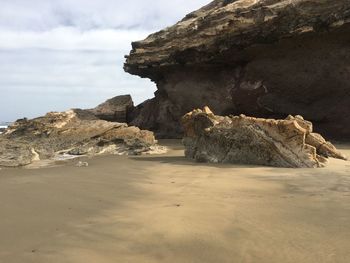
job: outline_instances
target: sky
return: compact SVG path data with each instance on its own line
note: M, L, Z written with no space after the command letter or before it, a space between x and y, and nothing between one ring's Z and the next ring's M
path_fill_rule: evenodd
M11 121L25 117L31 118L42 115L50 111L62 111L72 108L91 108L111 97L124 94L131 94L136 105L152 97L155 90L155 84L147 80L123 72L124 55L128 54L131 48L131 41L142 40L150 34L173 24L181 19L188 13L197 9L211 1L209 0L126 0L1 0L0 15L0 121Z

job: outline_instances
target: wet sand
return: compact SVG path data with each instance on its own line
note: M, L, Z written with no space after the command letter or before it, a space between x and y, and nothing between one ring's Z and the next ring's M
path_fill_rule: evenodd
M197 164L185 159L179 142L169 142L172 150L165 155L132 157L114 156L97 157L89 160L89 167L75 167L76 160L64 166L38 169L0 169L0 263L62 263L169 262L258 263L304 263L315 262L350 263L350 162L332 160L328 168L320 169L286 169L246 166ZM350 145L343 145L344 152L350 157Z

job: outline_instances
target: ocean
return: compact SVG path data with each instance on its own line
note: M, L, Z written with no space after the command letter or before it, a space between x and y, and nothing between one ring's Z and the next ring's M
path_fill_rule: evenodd
M9 122L0 122L0 134L12 123Z

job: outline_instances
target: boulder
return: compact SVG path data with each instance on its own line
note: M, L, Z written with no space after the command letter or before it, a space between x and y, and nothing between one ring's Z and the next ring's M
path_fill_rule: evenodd
M309 168L324 167L327 163L327 158L330 157L346 160L346 157L334 147L331 143L326 141L321 135L313 133L312 123L305 120L300 116L290 116L286 119L282 120L268 119L248 117L244 115L224 117L214 115L207 107L203 110L195 110L183 116L182 121L185 133L184 141L186 157L201 162L247 164L294 168Z
M98 118L103 120L115 122L126 123L128 122L128 116L132 111L134 107L134 104L132 99L130 95L120 95L122 96L117 96L112 98L92 109L90 109L86 110L90 112L93 114Z
M35 160L55 158L56 156L67 154L79 156L84 155L112 154L129 155L136 155L144 153L153 153L159 150L154 136L152 132L140 129L136 127L130 127L124 123L110 122L98 119L95 115L85 110L75 109L64 112L51 112L42 117L36 118L31 120L25 119L18 120L10 126L4 133L0 135L0 166L21 166L29 164Z
M0 166L12 167L23 166L30 164L32 161L36 160L38 155L35 151L31 146L31 145L25 142L19 141L14 142L10 140L6 139L0 137Z
M236 115L245 114L250 116L268 118L285 118L290 114L303 116L314 123L315 130L327 136L341 140L350 140L350 70L350 0L230 0L216 0L189 15L175 25L153 34L144 40L132 43L132 50L127 57L124 68L126 72L153 80L157 85L157 91L154 98L143 104L138 110L131 123L154 131L163 137L178 137L182 135L182 129L179 121L184 114L195 108L201 108L207 105L220 115Z

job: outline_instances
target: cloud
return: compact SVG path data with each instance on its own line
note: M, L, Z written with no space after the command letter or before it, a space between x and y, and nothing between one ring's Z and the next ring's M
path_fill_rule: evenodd
M140 40L144 38L151 33L151 31L141 30L129 30L99 29L95 29L87 31L82 31L74 27L59 27L46 31L22 31L0 30L0 49L25 49L32 48L58 50L104 50L127 51L131 46L131 41Z
M86 108L92 107L113 96L124 94L131 94L136 104L152 97L156 86L148 80L127 74L123 71L124 55L129 53L132 41L143 39L150 33L176 22L189 12L209 2L202 0L175 0L171 1L157 0L135 0L129 1L107 0L1 0L0 14L0 121L14 120L21 117L32 117L41 115L53 110L60 111L75 107Z
M122 70L123 63L122 54L114 51L98 51L62 50L23 49L25 50L0 50L0 57L2 62L0 66L0 85L1 89L0 110L0 120L12 120L23 116L30 117L41 115L49 111L60 111L72 108L90 108L115 95L131 94L136 104L152 96L156 86L148 80L130 76Z
M141 28L151 30L158 29L171 24L183 17L187 13L209 2L208 0L174 0L170 1L158 0L133 0L131 1L119 0L31 0L1 0L0 23L1 27L11 28L11 30L34 30L43 31L62 26L71 26L86 30L94 28L113 28L122 29Z

